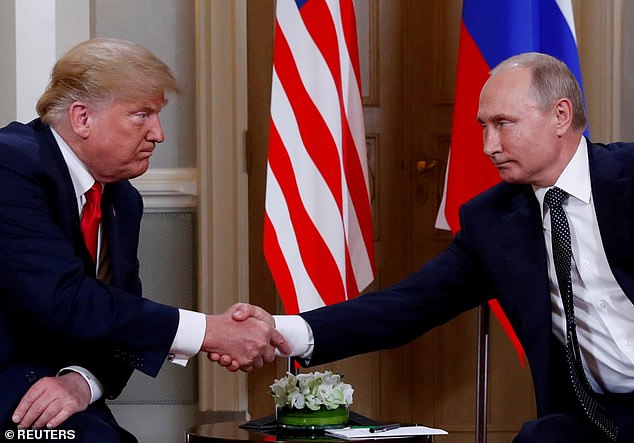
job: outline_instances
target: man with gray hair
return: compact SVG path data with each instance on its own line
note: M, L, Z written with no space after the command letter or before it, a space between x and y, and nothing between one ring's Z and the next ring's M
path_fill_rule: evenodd
M461 229L447 249L404 280L391 287L349 301L293 316L275 316L276 326L293 347L293 354L303 364L317 365L358 354L404 344L461 313L497 298L526 351L531 368L539 417L524 424L514 443L561 443L634 442L634 260L634 143L594 144L583 136L586 124L581 91L572 73L563 63L545 54L528 53L509 58L494 69L481 92L477 119L482 126L484 151L497 169L503 181L464 204L460 210ZM233 369L235 365L230 355L213 354L212 358ZM244 309L233 318L246 319Z
M135 368L154 377L166 359L183 365L199 351L229 353L236 356L236 368L248 371L274 359L274 349L290 350L278 332L268 323L253 318L245 325L232 319L229 312L219 315L206 315L156 303L142 297L137 250L143 203L140 195L128 180L145 173L156 144L165 140L159 114L167 102L166 94L178 91L177 83L168 67L148 50L136 44L116 39L91 39L70 49L55 65L49 85L36 106L40 117L28 124L12 123L0 130L0 393L0 424L2 430L20 428L52 428L73 431L74 441L99 442L137 441L132 435L119 427L104 401L118 396ZM239 304L232 308L257 315L259 309Z

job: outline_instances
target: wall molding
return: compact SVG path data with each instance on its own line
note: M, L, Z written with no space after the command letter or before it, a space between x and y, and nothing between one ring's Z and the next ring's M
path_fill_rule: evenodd
M198 203L198 170L195 168L162 168L160 169L151 169L141 176L131 181L134 186L138 189L142 196L144 201L144 208L145 212L179 212L197 209Z

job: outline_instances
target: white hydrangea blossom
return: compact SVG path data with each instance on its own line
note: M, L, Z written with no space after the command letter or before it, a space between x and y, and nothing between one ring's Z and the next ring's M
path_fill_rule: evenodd
M353 394L354 390L351 385L343 382L341 376L330 371L294 375L288 372L284 378L276 379L270 388L276 407L287 407L297 409L307 408L313 410L319 410L322 406L331 411L343 405L347 406L353 403Z

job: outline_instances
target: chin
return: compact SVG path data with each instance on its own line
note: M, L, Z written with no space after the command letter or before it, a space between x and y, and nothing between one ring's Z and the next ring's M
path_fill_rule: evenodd
M507 183L512 184L522 184L526 182L522 180L520 180L522 179L512 174L507 174L500 172L499 176L501 180Z
M131 178L134 178L140 176L146 173L149 168L149 161L144 161L139 164L139 165L135 170L131 171L134 175L135 176Z
M144 168L143 170L140 170L133 173L132 172L128 178L127 176L128 181L130 179L138 178L137 177L141 176L146 173L148 168Z
M144 174L148 170L148 166L143 168L139 168L132 170L122 171L111 180L111 182L116 182L126 180L131 180L136 178Z

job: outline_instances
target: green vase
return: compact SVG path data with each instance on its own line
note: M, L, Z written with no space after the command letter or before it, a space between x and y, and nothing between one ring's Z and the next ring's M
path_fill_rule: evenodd
M276 409L278 427L289 429L302 429L313 430L337 428L345 427L348 421L348 406L341 406L336 409L329 410L325 408L314 411L307 408L301 409L296 409L285 407Z

